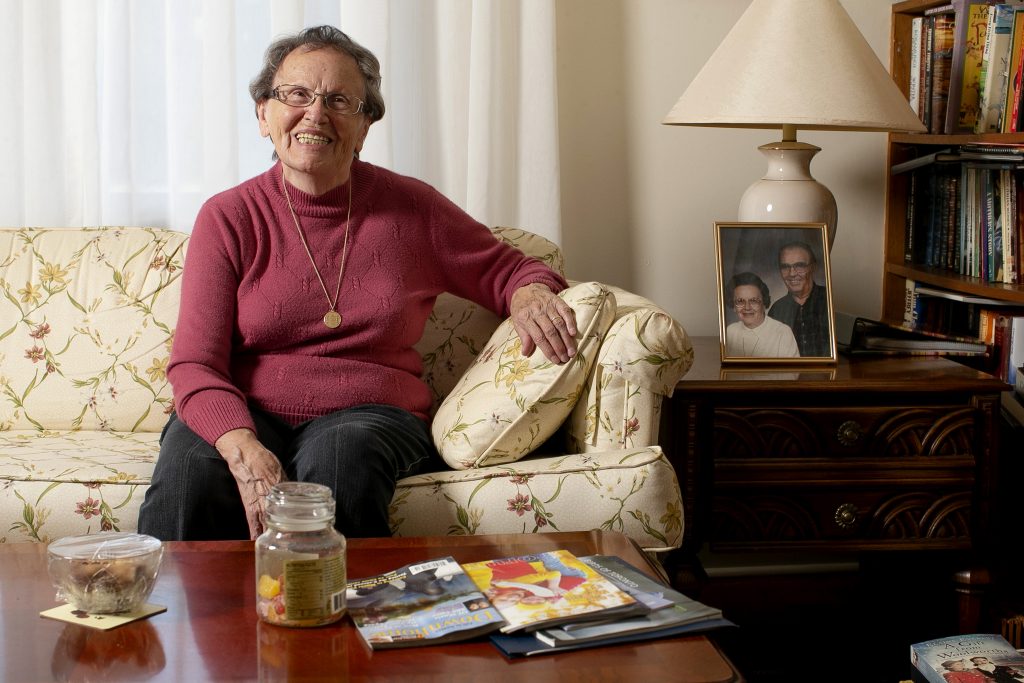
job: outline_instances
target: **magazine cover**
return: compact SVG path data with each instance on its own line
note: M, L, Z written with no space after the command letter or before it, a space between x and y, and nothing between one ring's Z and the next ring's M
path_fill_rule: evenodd
M568 623L561 626L541 629L536 632L537 638L550 645L606 641L623 635L664 631L680 625L706 622L718 622L722 620L721 610L696 601L655 581L621 559L613 556L587 556L579 559L597 569L614 583L651 609L649 613L615 619Z
M462 565L465 571L501 614L507 623L501 630L507 633L523 630L532 630L573 621L631 615L648 611L642 604L568 551L558 550L539 554L504 558Z
M406 566L384 574L349 581L346 596L349 613L359 633L372 649L378 649L431 644L466 639L495 630L505 623L500 615L452 557Z
M643 604L650 610L654 611L674 606L682 608L695 619L711 616L721 616L720 610L701 603L653 579L632 565L616 556L601 555L581 556L580 561L592 567ZM570 624L563 627L569 630L575 627Z
M943 638L910 645L911 663L929 681L935 683L984 683L991 681L1024 681L1024 657L1002 636L994 634L970 634Z

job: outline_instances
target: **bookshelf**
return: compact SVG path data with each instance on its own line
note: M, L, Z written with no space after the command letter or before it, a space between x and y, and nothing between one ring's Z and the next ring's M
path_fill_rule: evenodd
M900 323L904 316L907 279L957 292L990 298L1014 305L1024 305L1024 284L1009 284L988 282L980 278L965 276L946 269L908 263L905 259L906 222L910 174L888 175L886 194L882 318L888 322ZM910 93L911 39L913 19L931 9L948 4L948 0L907 0L893 4L890 55L890 70L895 81L906 96ZM888 167L943 148L970 143L1024 143L1024 133L1006 133L941 135L937 134L890 134L888 141Z

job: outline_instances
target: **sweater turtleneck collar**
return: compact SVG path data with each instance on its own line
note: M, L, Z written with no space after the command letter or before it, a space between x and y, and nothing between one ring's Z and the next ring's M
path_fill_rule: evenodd
M340 215L343 219L348 212L349 184L354 181L352 188L352 210L354 214L369 195L374 175L373 171L374 167L358 160L353 160L349 180L321 195L311 195L297 188L286 181L288 194L295 211L298 215L319 218L333 218ZM281 202L285 202L282 186L283 165L279 160L267 176L273 187L273 195L279 197Z

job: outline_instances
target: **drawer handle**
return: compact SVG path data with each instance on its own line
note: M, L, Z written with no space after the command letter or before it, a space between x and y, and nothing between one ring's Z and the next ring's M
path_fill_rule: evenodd
M863 435L863 429L856 421L844 421L839 427L837 431L837 438L840 443L845 446L851 446L857 443Z
M836 510L834 517L837 524L842 528L846 529L855 525L858 517L857 513L857 509L854 504L846 503L839 506Z

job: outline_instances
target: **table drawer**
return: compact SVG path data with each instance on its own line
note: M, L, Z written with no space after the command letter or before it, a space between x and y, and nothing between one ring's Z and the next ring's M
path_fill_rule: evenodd
M961 404L932 406L846 407L717 408L714 413L714 491L709 539L714 548L825 546L833 549L916 548L969 548L971 543L971 498L975 483L978 410Z
M971 500L974 481L972 460L957 458L958 463L947 462L940 475L929 469L919 471L899 469L862 467L855 477L836 474L835 469L804 462L774 472L746 470L740 477L726 468L716 468L717 485L713 500L710 540L714 548L826 545L831 548L872 549L905 547L968 548L971 543Z
M961 405L882 407L717 408L714 413L714 456L716 461L723 459L799 458L806 457L890 457L936 455L974 455L976 448L974 432L980 412L973 407Z

